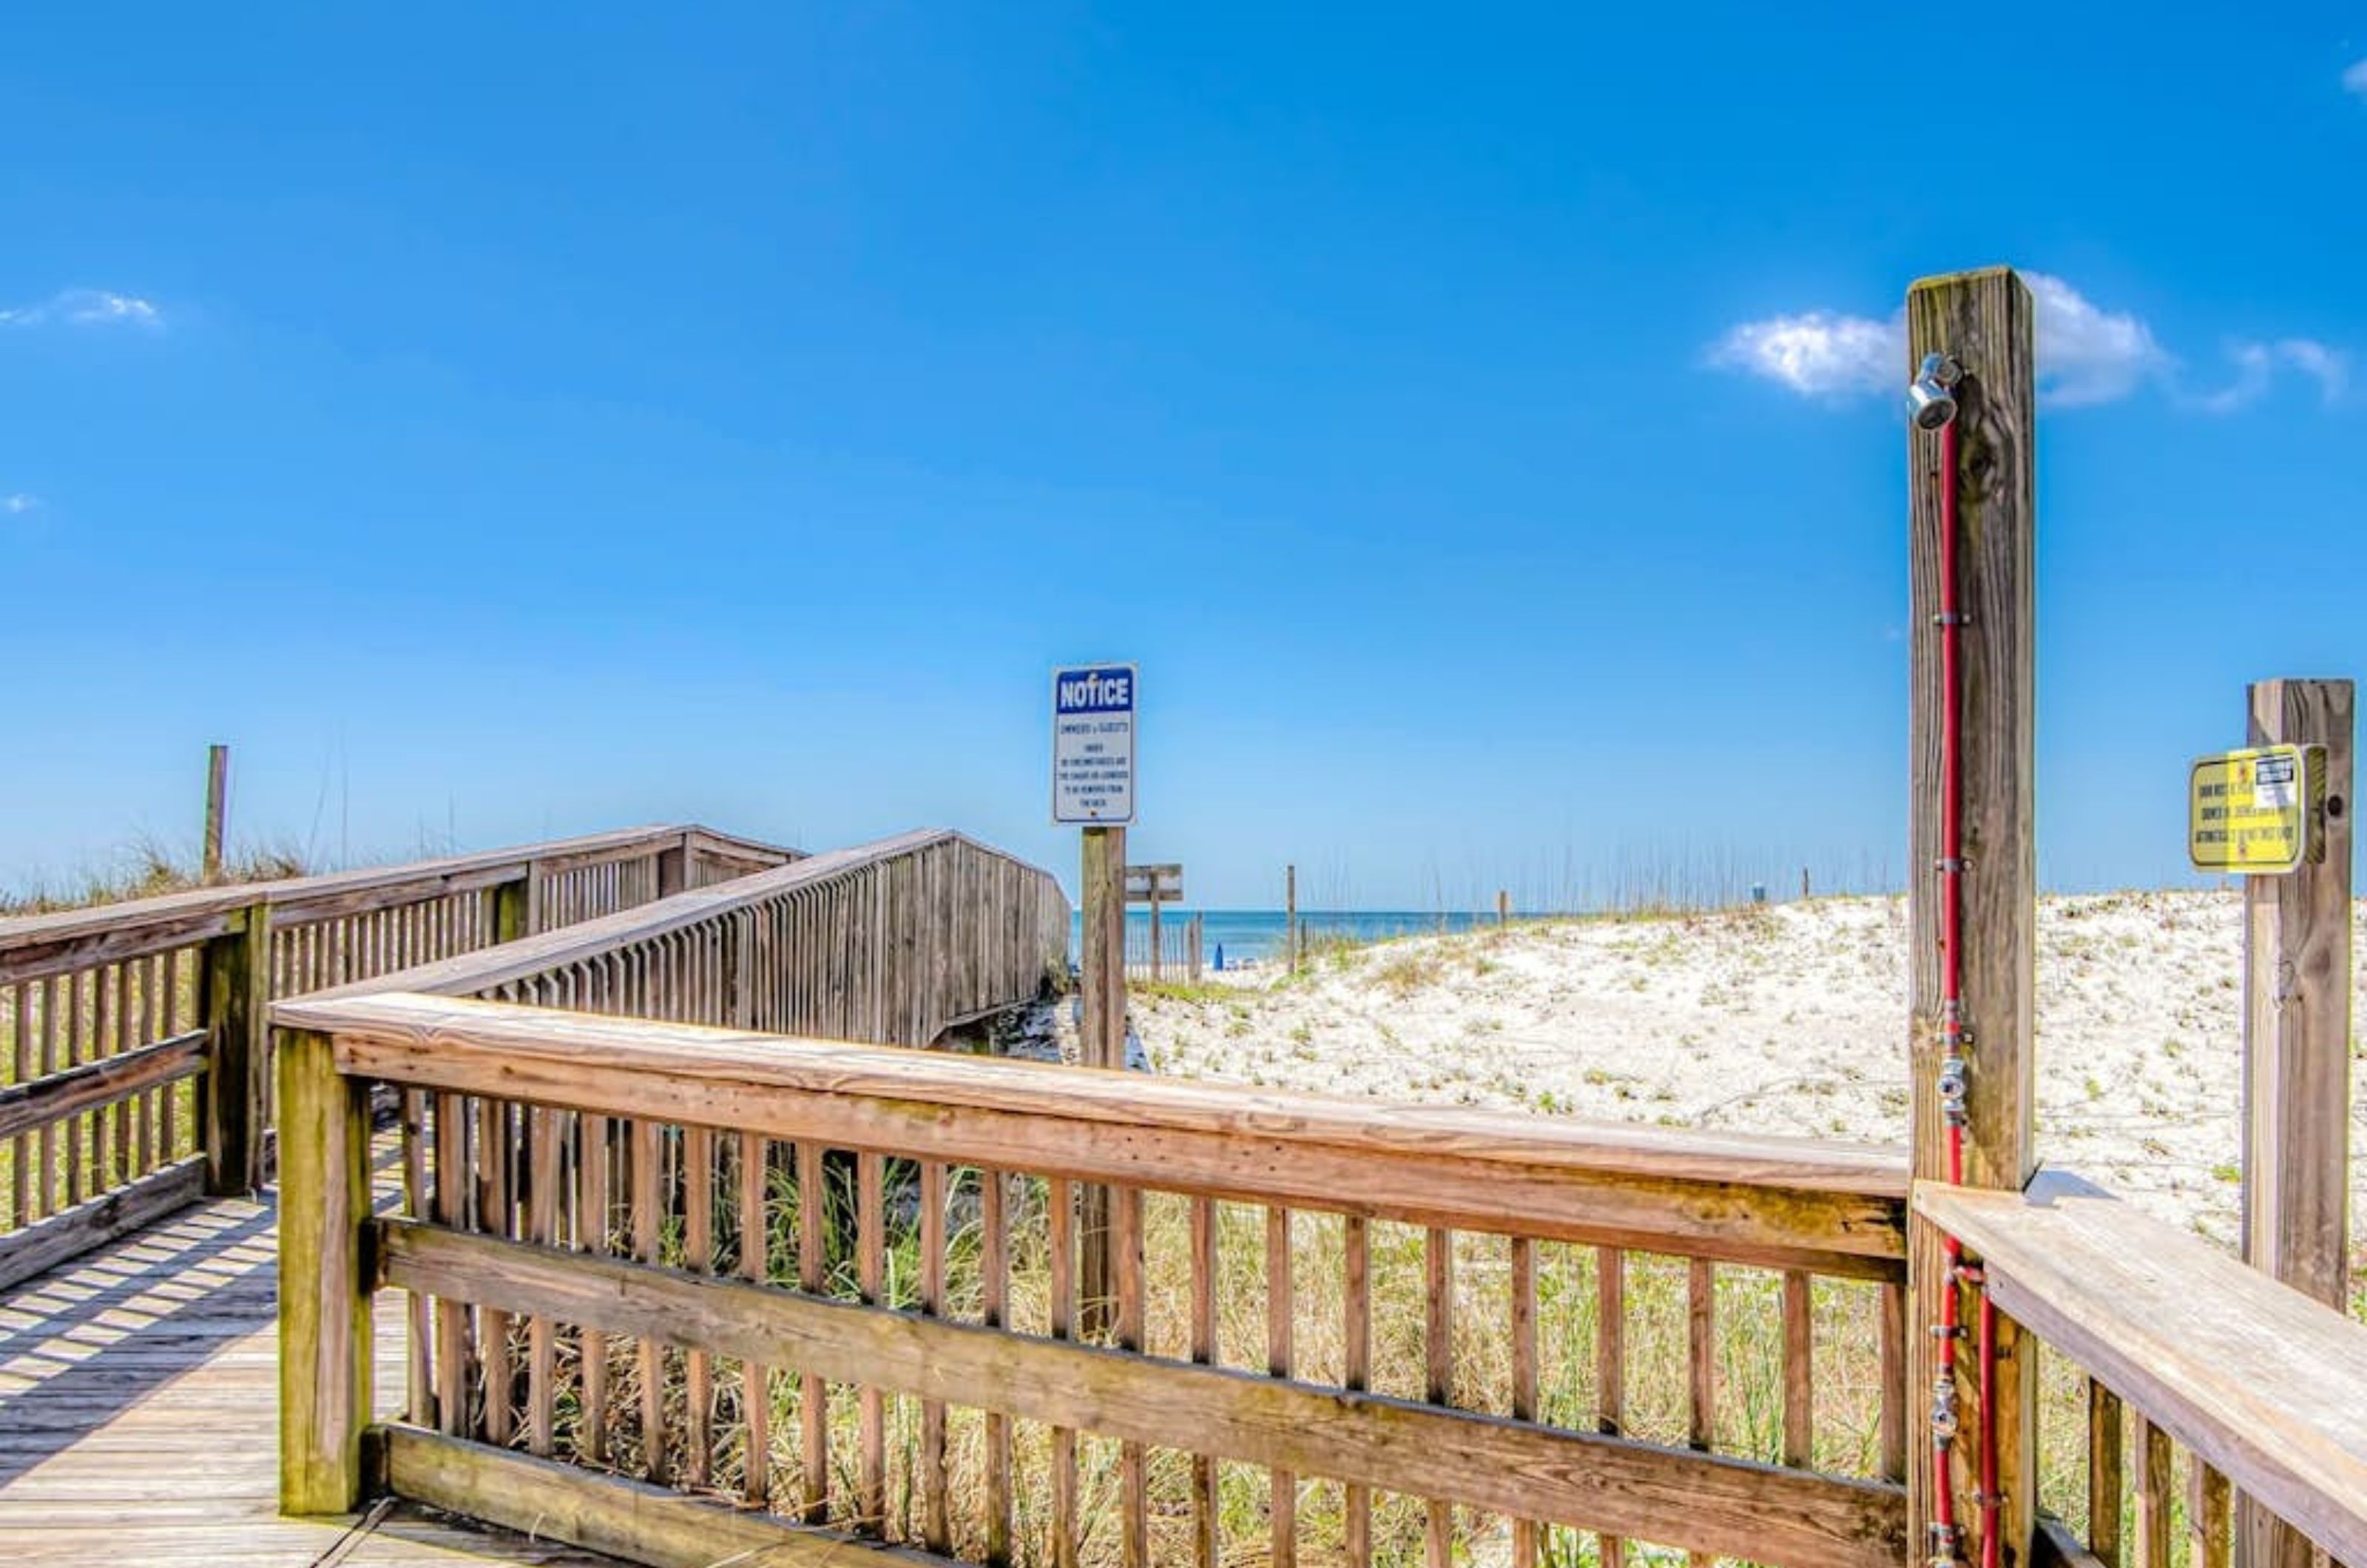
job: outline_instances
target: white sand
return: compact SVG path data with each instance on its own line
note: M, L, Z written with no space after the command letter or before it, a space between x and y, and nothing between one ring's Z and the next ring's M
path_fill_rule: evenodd
M1312 973L1285 984L1272 970L1209 1000L1137 996L1133 1019L1157 1071L1340 1093L1512 1108L1582 1117L1901 1143L1906 1139L1906 918L1900 899L1835 898L1649 921L1559 921L1464 936L1408 939L1317 962ZM2216 1240L2231 1242L2238 1215L2241 898L2229 893L2151 893L2044 899L2040 915L2038 998L2039 1147L2044 1160L2078 1168ZM2354 1120L2354 1213L2367 1215L2367 1126Z

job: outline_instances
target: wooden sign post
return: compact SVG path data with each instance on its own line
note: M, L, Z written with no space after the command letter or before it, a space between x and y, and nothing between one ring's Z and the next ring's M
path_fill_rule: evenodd
M1053 684L1053 817L1056 824L1082 825L1080 1062L1085 1066L1123 1071L1126 1065L1126 977L1125 974L1126 830L1135 815L1135 734L1138 672L1133 665L1107 664L1055 671ZM1082 1325L1089 1338L1116 1329L1123 1336L1116 1286L1139 1278L1139 1192L1125 1190L1114 1204L1110 1188L1086 1183L1078 1191Z
M209 747L208 778L201 849L201 880L209 886L219 882L222 874L226 822L228 746L217 744Z
M2354 686L2348 680L2271 680L2248 689L2248 745L2323 747L2324 796L2315 808L2316 852L2289 872L2246 878L2242 1246L2245 1261L2339 1312L2346 1309L2350 1051ZM2249 1568L2305 1568L2313 1559L2308 1539L2248 1501L2240 1506L2238 1536Z

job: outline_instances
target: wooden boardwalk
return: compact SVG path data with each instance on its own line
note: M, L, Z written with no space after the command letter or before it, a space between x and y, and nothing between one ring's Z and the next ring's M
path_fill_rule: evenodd
M594 1568L611 1560L459 1522L405 1504L375 1519L287 1520L277 1515L276 1239L271 1204L240 1200L202 1204L0 1296L0 1561L11 1564L155 1564L350 1565L503 1562ZM379 1388L401 1393L402 1339L399 1293L381 1299Z

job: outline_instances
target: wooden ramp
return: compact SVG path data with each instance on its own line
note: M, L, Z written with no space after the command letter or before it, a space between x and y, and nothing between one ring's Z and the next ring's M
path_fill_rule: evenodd
M276 1213L268 1201L226 1201L200 1205L0 1296L0 1562L14 1564L246 1564L310 1568L316 1564L535 1563L592 1568L612 1560L470 1525L405 1505L376 1519L285 1520L277 1515ZM379 1389L401 1393L402 1337L399 1295L388 1293L380 1314Z

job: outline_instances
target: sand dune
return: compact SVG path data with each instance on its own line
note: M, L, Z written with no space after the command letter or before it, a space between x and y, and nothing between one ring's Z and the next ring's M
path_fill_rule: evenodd
M1548 922L1469 935L1409 939L1321 959L1296 981L1251 973L1237 989L1134 999L1134 1021L1157 1071L1350 1094L1505 1107L1583 1117L1894 1142L1905 1140L1906 910L1898 898L1834 898L1670 919ZM2233 1242L2239 1201L2240 897L2179 892L2045 898L2039 916L2038 1134L2042 1157L2096 1175L2159 1213L2221 1242ZM2367 1127L2354 1120L2354 1213L2367 1213Z

